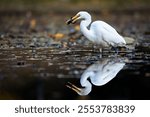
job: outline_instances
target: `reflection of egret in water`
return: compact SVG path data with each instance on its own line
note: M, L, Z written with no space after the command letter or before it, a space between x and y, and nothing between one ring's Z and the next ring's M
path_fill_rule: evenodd
M69 82L66 86L71 89L78 93L80 95L87 95L91 92L92 88L92 84L97 86L101 86L104 85L114 78L120 70L124 67L125 63L123 59L119 58L102 58L101 60L87 68L82 75L80 81L80 85L81 83L82 88L80 88ZM91 83L89 82L88 78L90 79Z

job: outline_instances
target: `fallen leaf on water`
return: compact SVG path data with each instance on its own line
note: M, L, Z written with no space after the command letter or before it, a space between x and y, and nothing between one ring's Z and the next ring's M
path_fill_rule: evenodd
M33 29L35 28L36 24L36 20L34 19L33 18L30 22L30 28Z
M49 37L56 39L62 39L65 35L62 33L57 33L55 34L48 34Z

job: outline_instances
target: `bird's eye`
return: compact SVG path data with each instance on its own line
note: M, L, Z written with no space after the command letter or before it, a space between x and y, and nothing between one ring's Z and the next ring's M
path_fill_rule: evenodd
M107 69L107 73L108 72L111 70Z
M95 75L98 71L94 70L95 71L93 71Z

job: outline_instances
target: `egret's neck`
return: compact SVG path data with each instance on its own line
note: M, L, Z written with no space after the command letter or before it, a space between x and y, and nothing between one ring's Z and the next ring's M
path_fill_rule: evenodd
M87 19L82 20L80 25L87 28L90 24L91 22L91 18Z
M81 21L80 26L81 31L85 37L92 41L93 41L94 36L92 31L87 28L90 24L91 22L91 17L90 19L86 19Z
M88 77L89 78L93 77L94 73L92 71L90 72L84 72L81 77L80 81L81 85L83 88L81 89L82 91L78 94L81 95L87 95L91 92L92 88L92 84L88 81Z
M87 80L84 84L81 84L82 86L85 85L83 86L85 87L81 88L81 92L77 94L84 96L85 95L87 95L91 92L92 88L92 84Z
M80 82L82 87L85 87L89 85L90 84L92 84L88 81L88 77L90 79L95 75L93 71L85 71L81 76Z

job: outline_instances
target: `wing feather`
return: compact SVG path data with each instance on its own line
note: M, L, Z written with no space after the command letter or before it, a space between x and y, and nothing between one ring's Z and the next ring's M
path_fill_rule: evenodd
M122 36L118 34L118 33L115 29L105 22L101 21L96 21L91 24L91 29L94 30L94 31L97 36L97 40L101 40L101 42L103 41L110 45L115 46L115 45L119 45L126 44L126 43Z

